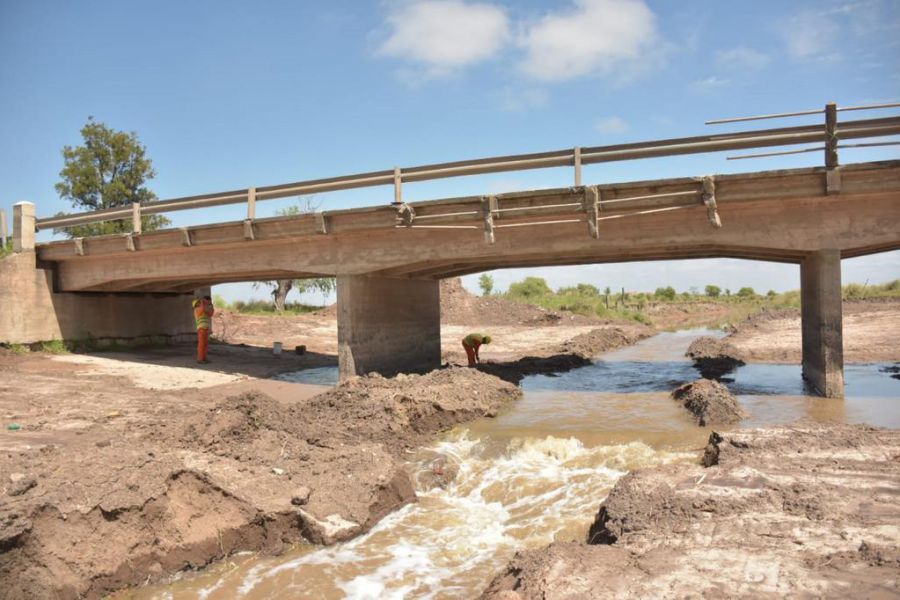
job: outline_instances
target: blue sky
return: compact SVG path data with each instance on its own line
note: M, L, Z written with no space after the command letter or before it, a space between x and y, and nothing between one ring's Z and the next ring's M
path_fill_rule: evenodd
M138 132L158 172L150 187L163 198L443 161L706 133L706 119L817 108L832 100L844 106L900 100L900 3L894 0L753 2L607 0L531 1L238 2L216 1L135 3L108 1L0 1L0 209L20 200L35 201L40 217L70 208L53 192L62 164L61 147L80 143L79 130L89 115L118 129ZM709 283L781 290L799 287L797 267L745 261L709 260L499 271L494 273L499 289L527 274L541 274L555 287L582 281L640 290L671 284L680 290ZM728 163L723 155L670 158L588 167L585 183L817 165L822 156L814 154ZM557 169L406 185L404 195L410 200L571 184L571 170ZM844 281L875 282L900 277L900 252L844 261ZM391 202L392 190L386 187L319 195L313 200L324 209ZM176 226L243 218L239 207L172 214ZM897 147L843 152L842 162L899 158ZM256 294L246 283L216 289L231 299ZM258 211L263 217L296 200L264 202ZM746 125L763 127L813 121L794 119Z

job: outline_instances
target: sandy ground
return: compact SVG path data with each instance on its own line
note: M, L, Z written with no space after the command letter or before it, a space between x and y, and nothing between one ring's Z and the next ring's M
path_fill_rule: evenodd
M333 321L322 317L272 320L266 327L294 331L309 350L301 356L287 348L278 358L269 348L219 343L210 348L210 365L196 365L192 345L89 355L0 354L0 410L4 425L17 424L20 430L0 430L0 583L4 598L95 598L123 587L159 580L179 570L197 568L241 550L278 553L295 543L331 543L361 534L391 511L417 499L405 465L406 454L457 423L496 413L521 393L512 383L526 373L569 369L601 351L635 342L653 332L638 324L599 328L588 326L496 326L490 332L500 341L485 352L483 371L452 367L421 376L356 378L334 389L267 379L282 372L337 365L335 356L326 351L333 342ZM253 325L259 317L225 316L233 331L256 332L242 339L258 342L273 330ZM457 365L465 360L451 340L472 328L448 327L448 359Z
M757 598L761 597L890 598L900 596L900 431L847 425L797 426L712 434L701 465L679 464L638 471L621 478L604 502L585 543L555 543L544 550L520 552L484 593L485 598L497 600L600 598Z
M900 361L900 299L873 300L844 302L843 307L844 362L867 362ZM802 356L800 310L790 310L761 314L737 325L736 331L727 338L746 361L758 362L800 363Z

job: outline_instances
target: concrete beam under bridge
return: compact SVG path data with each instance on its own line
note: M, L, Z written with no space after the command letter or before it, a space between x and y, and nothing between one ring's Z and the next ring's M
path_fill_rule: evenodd
M342 380L353 376L376 372L389 376L402 372L425 372L440 366L441 352L439 281L434 280L398 279L363 276L338 276L337 281L337 306L339 373Z
M815 392L828 398L842 398L844 393L842 322L841 253L836 249L824 249L809 254L801 264L802 365L803 377Z

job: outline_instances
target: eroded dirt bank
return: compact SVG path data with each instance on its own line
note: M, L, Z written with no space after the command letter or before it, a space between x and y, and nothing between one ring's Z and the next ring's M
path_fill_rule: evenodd
M540 550L520 552L488 588L483 597L493 599L747 597L896 597L900 588L900 431L848 425L802 425L712 434L701 464L676 464L633 472L619 480L602 506L585 543L557 543Z
M95 598L118 588L145 583L182 569L197 567L241 549L274 553L302 539L325 544L359 535L391 511L415 499L414 488L403 466L406 451L460 422L494 413L521 394L517 387L476 370L453 368L418 376L356 378L332 390L306 399L277 400L255 390L215 399L188 391L161 393L145 392L146 404L141 403L141 393L110 376L101 376L101 386L130 395L127 409L108 411L100 404L84 408L63 395L52 409L68 415L68 420L46 413L42 424L31 422L20 432L5 432L0 462L0 578L3 598ZM5 370L28 379L27 368L6 356ZM4 393L5 418L10 419L15 401ZM32 373L31 384L46 383L53 378ZM4 386L5 390L27 399L28 390ZM20 359L26 365L39 357Z
M843 338L845 362L900 361L900 298L878 298L865 300L851 300L843 302ZM726 338L747 362L761 362L800 363L802 355L800 309L783 309L764 312L736 325L733 332Z

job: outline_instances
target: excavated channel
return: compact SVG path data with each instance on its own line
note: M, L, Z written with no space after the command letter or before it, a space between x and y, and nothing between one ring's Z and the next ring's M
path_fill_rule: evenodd
M410 456L409 467L416 475L419 501L387 517L366 535L331 547L302 546L283 556L263 559L241 554L198 574L187 574L178 582L126 592L116 597L140 599L315 598L475 598L518 549L541 547L555 540L582 540L603 498L619 477L631 470L669 462L693 460L708 438L709 429L697 427L686 412L668 396L672 389L699 376L683 355L693 338L715 332L694 330L660 334L637 344L602 355L593 364L556 376L533 376L523 380L524 398L497 418L479 420L452 431L437 443ZM753 364L738 368L726 381L750 415L740 426L763 426L805 419L822 422L864 423L900 428L900 382L883 371L885 364L849 365L845 371L847 398L842 401L810 397L804 390L798 366ZM325 383L336 374L324 369L302 374L303 382Z

